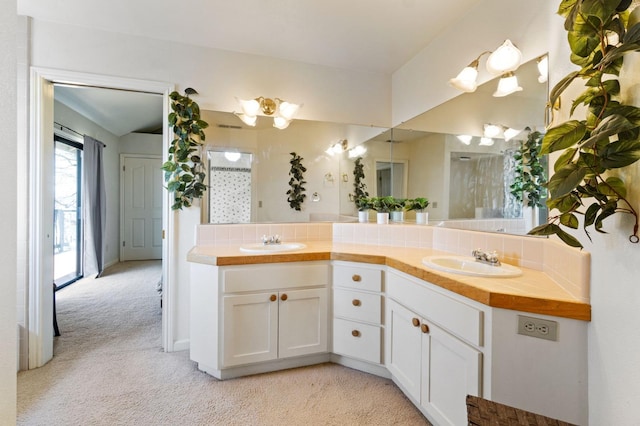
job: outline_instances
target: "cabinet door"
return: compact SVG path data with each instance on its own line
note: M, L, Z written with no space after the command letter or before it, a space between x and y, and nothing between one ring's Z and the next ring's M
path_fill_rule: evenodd
M309 354L326 352L328 344L327 339L328 319L327 308L328 290L324 288L286 291L280 292L279 305L279 358L284 358Z
M420 401L420 387L422 358L422 351L420 325L420 318L409 310L391 300L387 300L386 343L386 364L388 369L403 389L416 401Z
M259 293L261 294L224 296L224 306L223 365L226 367L257 362L272 360L277 358L278 343L278 293Z
M447 425L461 425L467 423L466 395L470 394L479 397L481 388L481 353L443 330L423 320L421 328L423 334L422 343L422 351L425 355L423 359L421 404L434 418L438 424Z

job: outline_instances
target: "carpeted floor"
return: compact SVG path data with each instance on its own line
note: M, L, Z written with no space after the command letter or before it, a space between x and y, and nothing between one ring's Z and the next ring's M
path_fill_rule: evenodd
M59 326L62 335L56 338L53 360L43 367L18 373L18 425L396 425L429 425L427 421L391 381L333 364L326 364L224 381L219 381L199 371L186 352L164 353L161 347L161 314L158 294L155 289L161 273L160 261L122 262L110 268L98 279L85 279L59 291L56 296Z

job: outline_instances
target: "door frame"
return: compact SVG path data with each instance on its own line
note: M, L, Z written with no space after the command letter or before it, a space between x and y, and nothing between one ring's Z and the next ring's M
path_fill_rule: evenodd
M124 165L127 158L139 158L161 160L162 162L162 156L154 154L142 154L120 153L120 161L119 165L120 169L120 215L119 219L120 225L119 252L119 258L122 262L123 254L123 250L122 243L125 237L125 225L124 220L125 212L124 205L125 201L124 178ZM163 213L164 211L164 204L163 206ZM161 185L161 182L157 183Z
M53 247L51 243L53 208L51 185L52 161L53 119L53 83L60 83L163 94L163 160L165 162L170 141L169 126L167 118L170 108L169 94L175 89L174 83L125 78L38 67L30 67L29 166L30 170L28 218L29 222L28 283L28 299L27 303L29 336L28 347L30 369L42 366L53 357L53 328L51 322L53 315ZM174 244L175 215L170 213L169 194L165 191L163 198L163 228L164 232L162 270L163 277L162 330L162 343L165 351L173 351L175 313L177 307L173 296L175 282L174 275L176 254Z

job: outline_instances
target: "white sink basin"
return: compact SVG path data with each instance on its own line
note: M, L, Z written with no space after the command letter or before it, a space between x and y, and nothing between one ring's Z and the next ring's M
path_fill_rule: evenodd
M275 252L294 251L303 249L307 246L305 244L292 242L293 243L269 244L257 243L244 245L240 247L240 251L250 253L255 253L266 254Z
M426 266L439 270L447 272L465 275L484 277L516 277L522 274L521 269L511 265L503 263L499 266L488 265L477 261L472 257L449 255L437 255L435 256L429 256L422 259L422 263Z

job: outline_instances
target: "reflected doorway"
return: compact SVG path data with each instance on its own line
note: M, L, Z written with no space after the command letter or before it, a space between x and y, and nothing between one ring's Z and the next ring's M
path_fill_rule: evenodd
M83 229L81 195L82 191L82 144L64 138L57 135L54 138L54 228L54 282L58 289L74 282L83 276L82 266L83 248Z

